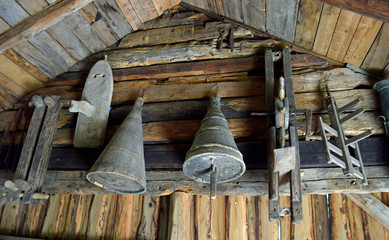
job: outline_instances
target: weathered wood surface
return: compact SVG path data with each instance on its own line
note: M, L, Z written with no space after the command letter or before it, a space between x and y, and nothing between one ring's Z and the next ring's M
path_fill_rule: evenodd
M154 66L136 67L128 69L113 69L114 81L120 81L146 79L165 79L175 77L218 74L228 73L245 72L262 71L264 64L263 56L252 56L254 57L249 57L234 59L227 59L203 61L197 61L195 64L187 62L179 63L163 64ZM80 85L84 83L89 72L69 72L60 75L46 84L46 86L71 85ZM327 62L307 54L301 54L297 55L292 55L292 68L299 68L319 66L328 66Z
M345 194L345 195L372 217L382 224L385 228L389 229L389 207L382 203L381 201L371 194Z
M298 1L292 0L286 0L288 1L280 0L266 1L266 29L268 33L272 35L287 41L289 42L293 42L295 34L295 29L297 16L298 6Z
M99 53L89 57L70 68L70 71L87 71L97 60L101 60L106 55L112 69L125 68L141 66L145 66L170 63L202 60L219 59L243 57L251 56L261 52L266 47L272 46L273 42L270 40L247 40L235 42L233 53L227 47L221 52L217 50L217 43L216 39L212 41L192 41L183 43L179 43L171 45L161 45L149 47L143 47L124 49L113 50ZM223 46L227 45L225 42Z
M361 0L319 0L321 1L328 4L341 8L347 9L351 11L355 12L374 18L378 19L385 22L389 22L389 4L387 1L383 0L375 0L373 4L369 4L371 3Z
M91 0L65 0L51 6L43 11L39 12L28 19L28 21L24 21L15 26L10 30L0 35L0 53L16 45L22 41L26 40L39 33L54 25L59 22L67 16L81 8L91 2Z
M303 195L312 194L351 193L356 193L360 194L376 192L389 192L389 168L386 166L377 166L375 167L365 167L369 181L369 186L363 186L361 180L357 179L351 179L344 177L342 170L339 168L321 168L301 169L302 189ZM147 194L152 196L165 195L169 195L175 192L185 192L193 194L209 194L209 186L189 179L182 171L172 171L151 170L146 171L147 187ZM86 171L48 171L45 176L43 187L42 191L51 194L107 194L107 191L91 184L86 179ZM267 194L267 170L248 170L242 177L235 181L226 183L218 184L218 195L241 195L258 196ZM5 181L12 178L12 173L2 171L0 181L2 187ZM289 186L286 184L280 187L280 195L290 195Z
M168 44L191 41L195 40L197 41L201 41L220 38L220 34L219 29L225 29L226 34L232 26L228 24L221 22L211 22L206 24L203 26L185 25L167 28L161 28L142 31L138 31L124 37L120 42L118 48L128 48L142 46L157 45ZM248 30L240 27L234 27L233 30L234 38L251 38L253 37L252 33Z

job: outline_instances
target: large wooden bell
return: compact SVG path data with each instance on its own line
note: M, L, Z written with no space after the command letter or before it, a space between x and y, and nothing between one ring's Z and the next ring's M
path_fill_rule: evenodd
M243 157L237 147L232 134L229 129L227 121L220 109L220 97L211 97L209 109L206 115L202 120L200 128L196 134L194 141L189 151L187 152L185 162L183 166L183 170L187 176L197 181L207 183L211 183L211 189L216 188L216 183L227 182L238 178L244 173L246 168L243 161Z
M126 118L113 137L90 170L87 175L87 179L92 183L107 190L117 193L124 194L140 194L146 191L145 164L143 146L142 118L141 114L142 112L143 98L138 97L135 102L133 109Z

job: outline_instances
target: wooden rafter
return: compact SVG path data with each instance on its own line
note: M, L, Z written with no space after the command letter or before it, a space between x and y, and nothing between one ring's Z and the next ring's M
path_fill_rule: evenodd
M27 40L37 34L45 30L59 22L74 12L80 9L88 4L94 0L63 0L35 14L16 25L4 33L0 35L0 54L12 47L23 41Z

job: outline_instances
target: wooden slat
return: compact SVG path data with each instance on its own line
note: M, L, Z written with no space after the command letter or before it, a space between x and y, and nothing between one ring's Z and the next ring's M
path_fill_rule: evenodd
M4 53L3 55L19 67L32 76L38 80L45 82L49 81L49 77L48 77L44 74L36 67L30 63L25 59L21 56L19 56L16 52L11 49L10 49L5 52Z
M135 10L129 0L116 0L118 6L121 10L130 24L132 28L134 31L137 30L142 23L142 22L138 16L137 12Z
M312 221L311 215L312 215L310 203L311 203L311 196L314 196L312 195L303 195L302 198L302 208L303 217L302 221L304 221L300 224L291 224L291 231L290 236L291 234L291 239L311 239L312 237L312 229L315 227ZM323 228L325 227L323 223L320 224L319 227L323 226Z
M38 80L26 72L3 55L0 55L0 72L2 73L10 79L29 91L32 91L37 89L43 87L42 83Z
M4 206L4 210L3 210L0 222L0 227L2 234L13 235L20 234L24 225L22 225L24 218L25 215L23 211L24 206L20 204L10 203L6 203Z
M140 28L142 30L153 29L158 28L169 27L185 25L201 25L211 21L212 19L208 17L203 13L199 13L191 11L189 12L178 12L172 11L172 13L168 14L161 18L157 18L146 22L141 25Z
M47 210L48 205L47 201L45 204L27 205L24 206L24 210L25 216L23 224L23 228L22 231L20 235L32 238L36 238L40 236L41 234L41 230L43 226Z
M63 72L63 70L55 63L48 57L38 50L28 42L23 42L13 48L13 50L39 69L39 70L50 78L52 78L59 74Z
M44 0L36 0L32 1L28 0L15 0L31 15L32 15L40 11L48 6L48 3Z
M215 200L211 201L211 215L212 213L211 222L211 236L215 239L220 239L222 240L227 239L226 236L226 205L227 197L225 196L220 196L215 199Z
M63 46L75 59L79 61L90 55L91 53L87 48L77 37L66 25L65 23L61 22L47 29L47 32Z
M319 0L321 1L332 5L341 8L347 9L354 12L374 18L378 19L385 22L389 22L389 5L388 1L384 0L375 0L373 5L372 3L362 0Z
M300 2L295 35L294 43L309 50L312 49L316 34L323 6L323 4L315 0L301 0Z
M158 221L159 216L160 198L158 197L144 196L143 199L143 204L142 217L139 226L137 234L137 239L157 239L158 237L158 232L159 228ZM139 211L137 215L140 215Z
M95 34L93 30L80 13L76 12L75 12L63 20L63 21L75 34L84 44L92 53L95 53L102 50L108 46L99 38L97 34Z
M114 233L113 237L116 239L135 239L142 214L142 204L144 197L137 195L118 195L117 198L116 217L116 221L112 222L114 226Z
M344 59L344 62L350 63L358 67L360 67L376 37L383 23L377 20L363 16L360 21L353 38L347 51L347 53Z
M71 195L62 195L56 194L50 196L49 204L46 217L45 217L43 226L41 234L42 237L47 238L61 237L63 232L66 227L66 217L68 213L69 204Z
M330 46L327 55L327 57L334 59L338 61L343 61L344 57L351 42L353 36L356 30L358 25L361 18L361 15L351 12L345 10L341 10L334 34L332 38Z
M277 222L271 222L269 221L269 217L268 208L269 210L268 201L268 196L258 196L258 210L257 214L259 214L259 221L260 225L258 230L259 238L259 239L263 240L272 239L279 239L278 224Z
M147 13L143 7L141 1L142 0L128 0L131 4L136 14L139 18L142 24L143 23L147 21L150 20L148 17Z
M142 6L145 11L148 18L147 20L150 20L158 17L159 15L155 8L154 4L152 0L142 0L141 3Z
M328 51L332 38L338 18L340 13L340 9L329 5L324 4L321 15L313 47L313 51L318 53L322 55L326 55Z
M246 205L246 196L228 196L226 204L226 239L237 239L248 240L248 229L246 220L247 220L246 216L247 212Z
M205 26L196 27L192 25L187 25L165 28L153 29L145 31L138 31L128 35L123 38L120 42L118 48L128 48L141 46L158 45L168 44L191 41L194 40L201 41L213 39L217 39L220 35L219 30L221 28L229 29L231 26L230 24L226 24L222 22L212 22L204 24ZM253 37L252 33L248 30L238 27L233 29L233 33L235 38L251 38Z
M14 26L23 20L29 17L30 15L14 0L0 0L0 17L8 23L9 25ZM1 35L0 38L1 40Z
M243 23L245 24L265 32L265 2L264 0L244 0L242 1L242 5ZM214 1L218 1L220 0L216 0Z
M378 199L371 194L345 194L345 195L361 208L372 217L375 219L387 229L389 230L389 207L384 204Z
M93 3L92 3L79 10L79 13L83 15L85 19L91 26L91 27L94 31L100 38L100 39L104 41L107 46L111 46L112 45L119 39L113 31L108 25L104 19L105 18L95 19L98 15L98 11L96 7L95 7Z
M163 14L164 12L165 11L171 8L172 8L170 1L166 0L152 0L152 1L159 16Z
M1 33L9 29L10 28L9 24L7 24L4 20L0 18L0 33Z
M63 71L66 71L73 65L78 61L72 57L57 41L50 36L47 32L43 31L30 39L29 42L36 48L46 56L53 60L58 66L60 66Z
M94 196L91 204L89 217L88 219L89 225L87 229L87 234L88 238L94 239L101 238L104 236L108 238L113 238L115 233L113 230L115 224L116 208L118 195L101 195L99 196Z
M123 37L129 33L133 31L133 30L123 15L124 15L121 11L117 4L114 0L95 0L94 3L96 5L100 12L103 17L107 22L112 29L119 38L119 39Z
M225 16L229 18L239 22L243 22L243 16L242 5L240 1L232 0L222 0L223 7L225 14Z
M3 88L7 90L7 92L18 98L21 98L29 93L30 92L15 82L10 79L6 76L4 74L0 73L0 84Z
M209 238L208 236L212 237L212 219L213 213L211 207L211 201L210 196L204 195L196 195L198 196L194 196L194 222L193 220L194 225L194 229L195 235L199 239L205 239Z
M190 216L193 211L193 196L185 193L178 192L171 195L170 200L170 215L175 217L170 218L169 220L168 235L168 239L178 239L187 240L191 239L191 220Z
M384 23L381 29L369 51L362 65L361 64L361 68L375 74L380 75L385 67L388 63L389 49L387 46L389 45L389 25L388 23Z
M293 42L294 38L295 29L297 14L298 5L298 1L292 0L274 0L266 2L266 31L270 34L287 41Z
M91 0L64 0L32 16L26 21L22 22L5 33L0 35L0 53L16 45L22 41L29 38L42 31L43 31L59 22L67 16L81 8L91 2Z
M255 55L259 51L267 46L272 45L272 42L267 40L260 41L254 40L243 40L235 43L234 51L232 52L227 49L221 52L217 50L217 44L213 41L206 41L198 42L194 41L190 42L180 43L172 45L163 45L125 49L113 50L114 51L101 52L90 57L72 67L69 71L76 71L89 70L96 60L102 60L104 55L107 55L109 63L112 69L133 67L140 66L145 66L157 64L180 62L185 62L189 59L192 61L199 60L222 59L228 58L245 57Z
M327 196L325 195L311 195L311 200L310 198L311 203L312 221L313 228L312 231L313 239L317 239L330 240L330 223L328 217Z
M71 195L69 202L68 212L65 219L66 225L64 229L62 234L63 238L81 239L85 239L87 236L88 218L89 212L91 206L92 196L90 195Z

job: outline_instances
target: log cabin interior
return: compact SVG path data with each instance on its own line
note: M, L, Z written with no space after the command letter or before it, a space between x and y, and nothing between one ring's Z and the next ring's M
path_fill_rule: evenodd
M389 3L385 0L376 0L371 3L361 0L64 0L0 0L0 184L2 203L0 210L0 239L13 237L41 239L264 239L389 239L389 150L381 105L388 104L373 85L389 76ZM141 138L135 139L133 132L124 135L141 146L140 163L126 170L132 172L146 172L146 191L142 194L118 194L102 188L104 184L88 182L86 176L131 110L139 95L144 101L140 125ZM207 173L215 184L195 181L183 172L183 164L200 127L205 121L210 97L221 97L220 107L230 131L220 139L233 138L244 162L242 176L235 176L226 182L216 184L222 167L214 165ZM85 100L83 92L89 72L94 64L102 60L112 68L113 86L107 126L103 145L96 148L74 147L73 143L82 113L71 112L72 100ZM356 157L349 161L364 177L347 176L349 163L336 160L346 155L338 144L339 136ZM336 100L343 129L335 131L329 99ZM286 91L286 112L274 106L282 91ZM22 156L29 150L39 165L38 170ZM286 149L295 151L277 159L275 150ZM16 177L22 167L31 174ZM43 98L48 109L38 113ZM36 121L38 114L46 114L45 122ZM341 109L359 98L358 105ZM275 171L276 160L282 163L279 171ZM285 78L285 88L280 87L281 76ZM364 161L353 163L358 154ZM278 122L289 123L276 128ZM106 77L107 72L93 77ZM328 137L323 129L331 129ZM329 155L330 149L339 156Z

